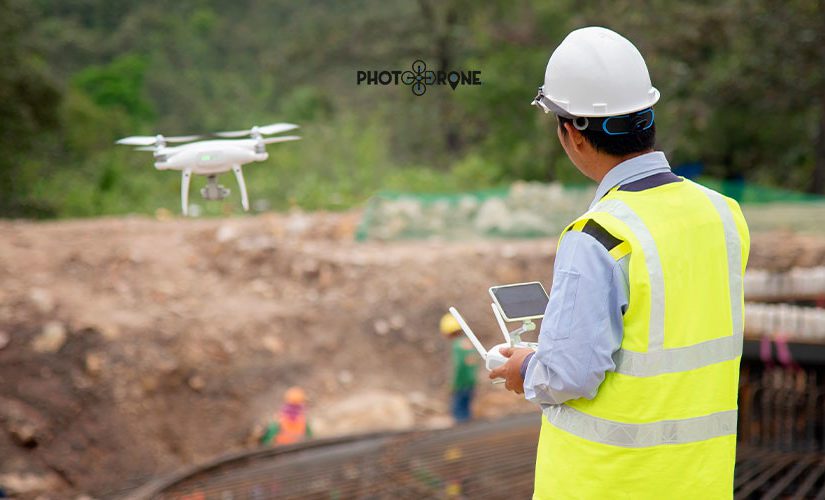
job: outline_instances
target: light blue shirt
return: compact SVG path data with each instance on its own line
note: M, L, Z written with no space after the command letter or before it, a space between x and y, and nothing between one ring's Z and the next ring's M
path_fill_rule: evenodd
M607 372L616 369L612 356L620 347L623 336L622 317L627 307L629 294L628 256L616 261L603 245L586 232L570 231L563 238L556 254L550 298L541 326L537 352L531 356L525 373L524 390L526 399L541 405L559 404L572 399L594 397ZM613 187L630 183L658 173L670 172L670 167L663 152L651 152L622 162L610 170L599 184L591 208Z

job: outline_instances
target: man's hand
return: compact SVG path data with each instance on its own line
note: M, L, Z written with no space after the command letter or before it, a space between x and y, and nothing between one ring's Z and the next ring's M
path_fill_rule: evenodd
M531 348L514 348L504 347L499 350L502 355L510 359L504 365L489 372L489 379L505 378L505 388L518 394L523 394L523 379L521 375L521 369L524 359L530 354L534 352Z

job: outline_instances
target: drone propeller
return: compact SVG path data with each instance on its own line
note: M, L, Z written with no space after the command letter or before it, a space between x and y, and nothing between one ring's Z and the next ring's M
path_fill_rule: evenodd
M158 145L153 146L143 146L134 148L135 151L141 151L152 152L157 155L161 155L170 154L178 151L180 149L177 147L162 147Z
M265 138L261 140L265 144L277 143L298 140L302 138L299 136L278 136L280 137Z
M156 136L132 136L120 139L115 144L141 146L152 146L164 142L178 143L181 142L189 142L203 137L198 135L182 136L163 136L160 135Z
M298 125L287 123L277 123L263 126L255 126L247 130L229 131L213 133L216 137L237 138L248 136L256 137L262 135L270 135L284 132L298 128Z

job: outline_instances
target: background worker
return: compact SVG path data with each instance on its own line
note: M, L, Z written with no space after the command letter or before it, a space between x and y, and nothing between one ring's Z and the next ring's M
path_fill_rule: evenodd
M440 320L440 332L452 342L452 376L451 380L452 402L452 412L455 423L460 423L472 419L472 412L471 408L475 390L477 363L477 353L468 339L464 336L460 326L451 314L445 314Z
M268 425L265 432L260 441L262 445L275 444L290 444L302 441L312 436L306 417L306 393L301 387L289 387L284 396L284 402L277 414L273 416L273 420Z
M543 418L537 454L534 498L731 498L736 444L738 376L743 337L743 275L749 252L749 233L737 202L672 173L664 153L653 151L656 131L653 107L660 95L651 83L644 59L632 42L605 28L591 27L571 32L549 58L544 83L532 104L558 117L557 136L569 159L582 173L599 184L589 211L566 227L559 241L549 302L540 330L538 350L502 349L509 362L489 375L506 378L505 387L542 406Z

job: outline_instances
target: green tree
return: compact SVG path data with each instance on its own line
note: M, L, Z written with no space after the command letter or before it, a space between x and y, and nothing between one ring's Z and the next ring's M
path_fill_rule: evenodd
M53 81L37 47L25 36L33 21L33 13L26 2L14 0L0 0L0 55L3 67L0 73L0 173L0 214L23 216L47 215L52 213L49 206L33 199L31 192L39 174L29 155L36 150L49 147L43 143L54 139L48 133L58 126L58 106L61 97L57 85Z
M128 54L119 57L107 65L88 67L79 72L73 79L73 84L91 98L95 104L104 109L112 109L120 111L130 117L136 126L152 120L155 116L153 106L146 99L144 89L144 77L148 64L144 57L132 54Z
M709 166L709 173L722 177L740 176L752 181L765 182L825 194L825 2L818 0L789 0L779 5L767 0L702 0L688 3L663 0L604 0L587 4L577 17L581 23L603 24L624 33L642 48L656 84L663 93L657 109L661 143L677 160L702 160Z

